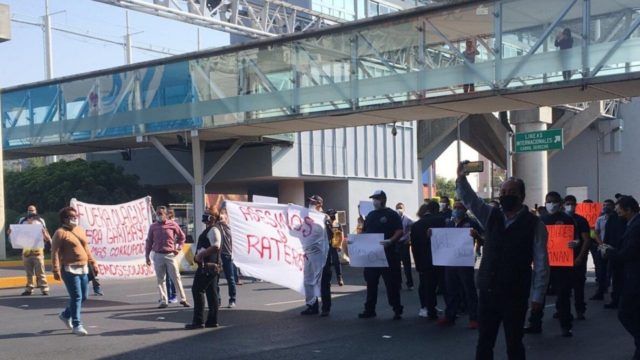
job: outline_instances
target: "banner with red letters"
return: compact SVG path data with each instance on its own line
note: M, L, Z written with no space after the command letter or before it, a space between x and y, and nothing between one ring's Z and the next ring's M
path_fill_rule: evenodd
M81 202L75 199L71 199L70 206L77 210L79 218L79 225L85 230L92 253L98 263L99 277L107 279L130 279L147 277L155 275L153 267L145 264L145 244L149 227L152 222L152 209L150 196L118 205L100 205Z
M308 239L313 239L317 235L323 235L328 249L328 241L325 235L324 214L294 205L254 203L226 201L226 207L229 217L232 239L232 246L234 264L239 267L243 274L276 284L304 294L304 265L306 260L303 245L310 251L315 251L316 241L309 243ZM325 251L322 247L317 251ZM317 246L324 246L318 242Z

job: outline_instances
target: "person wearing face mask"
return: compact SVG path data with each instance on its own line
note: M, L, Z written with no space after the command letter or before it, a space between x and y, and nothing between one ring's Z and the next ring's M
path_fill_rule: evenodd
M477 308L478 300L474 277L475 267L444 266L445 278L445 300L446 304L445 317L438 321L436 325L443 326L449 326L454 325L463 300L465 300L469 320L468 329L477 329L479 326L477 316ZM475 244L477 242L482 243L481 237L483 230L479 223L467 215L467 210L463 203L459 200L454 203L452 214L452 219L447 222L447 227L456 228L468 228Z
M604 305L604 309L617 309L623 285L624 273L622 264L614 258L606 259L607 263L607 276L609 277L611 284L610 302ZM622 238L627 226L626 222L615 209L614 211L609 213L605 226L605 232L603 242L605 244L615 248L620 248ZM615 197L618 200L624 196L620 194L616 194Z
M614 247L605 243L598 248L604 258L615 261L622 265L624 282L622 286L619 302L619 306L618 319L627 331L631 334L634 339L635 345L635 351L632 359L636 360L640 360L640 215L639 217L640 207L636 199L630 196L621 196L616 203L616 211L619 217L625 222L626 226L622 236L618 247Z
M440 215L444 217L446 221L447 220L450 220L452 216L452 211L450 207L450 200L448 196L441 196L440 199L439 203L440 209Z
M551 280L556 293L556 307L563 337L570 337L573 335L572 330L573 317L571 313L571 296L572 282L574 275L574 269L571 267L559 267L555 266L551 268ZM562 206L562 198L559 193L552 191L547 194L545 198L545 204L548 214L540 218L543 223L547 226L556 225L569 225L574 227L574 239L579 239L579 235L576 224L573 218L561 210ZM544 307L539 309L531 309L529 320L529 325L524 329L525 333L534 334L538 334L542 332L542 319L544 315ZM579 240L575 240L568 245L574 249L574 259L579 253Z
M576 247L578 253L574 260L574 274L572 282L572 287L577 320L585 320L586 305L584 297L584 291L586 279L587 261L589 250L591 246L590 229L587 219L576 213L577 201L576 196L569 195L564 198L564 209L567 214L571 216L576 224L578 236L580 236L576 239L580 241L580 245Z
M68 306L58 316L67 329L71 329L74 334L81 336L88 334L81 321L81 305L87 298L87 291L89 267L93 269L94 274L98 274L97 264L89 248L85 230L78 226L78 213L73 207L65 207L59 211L60 221L63 225L55 233L52 239L52 247L51 254L54 279L63 281L70 297Z
M610 281L607 269L608 261L602 257L598 250L598 246L603 244L606 237L606 227L609 217L618 215L615 214L615 204L613 200L608 199L603 202L603 208L599 217L597 218L594 231L594 244L592 244L591 252L595 267L598 287L596 293L589 300L604 300L604 295L608 292Z
M27 279L27 283L24 292L21 293L22 296L27 296L32 295L34 287L33 280L35 274L37 288L40 288L42 295L49 295L49 286L46 278L44 258L45 248L24 248L22 251L22 257ZM46 228L45 220L40 217L37 213L37 208L33 205L29 205L27 211L27 215L19 219L18 224L41 224L43 229L43 237L46 245L50 243L51 238ZM7 233L10 237L11 229L8 229Z
M305 253L304 274L305 300L307 308L299 313L302 315L317 315L320 311L320 307L318 295L322 298L322 311L321 316L325 317L329 315L331 304L330 282L331 280L331 259L329 255L330 240L333 234L332 226L329 217L325 215L324 224L324 233L319 232L320 226L315 225L311 233L302 244ZM308 209L315 211L322 212L323 199L318 195L312 195L308 200Z
M399 241L398 250L402 266L403 266L406 280L406 286L409 291L413 290L414 285L412 273L410 243L411 227L414 221L405 214L405 205L399 202L396 206L396 210L400 216L403 227L403 234ZM402 283L402 279L400 279L400 283Z
M485 231L483 254L477 276L477 284L479 292L478 308L479 336L476 351L476 359L480 360L493 359L493 351L500 325L503 325L509 359L525 359L525 349L522 342L523 330L529 299L531 296L531 308L541 310L549 275L549 267L547 249L547 231L542 221L530 212L523 202L525 198L525 184L521 179L509 178L502 185L500 191L500 208L495 208L487 204L474 192L466 178L463 163L458 166L458 177L456 181L456 190L464 206L472 211Z
M398 320L402 319L403 307L401 303L400 291L401 285L401 268L400 259L395 249L403 233L402 221L397 212L387 207L387 197L385 192L381 190L377 190L369 197L373 200L374 210L369 213L366 218L363 227L363 233L372 234L383 234L385 239L381 243L384 247L385 253L389 267L364 267L364 277L367 284L366 299L364 311L357 316L363 319L376 317L376 310L379 278L382 277L386 288L388 301L394 312L393 320Z
M165 284L165 279L167 272L177 288L180 298L180 304L184 307L192 306L187 302L180 275L176 256L180 251L186 240L185 236L177 223L168 219L166 207L159 207L156 211L156 222L150 225L146 241L145 254L146 264L150 266L152 264L150 255L153 250L153 263L157 280L157 284L161 302L158 308L164 308L168 307L167 291Z

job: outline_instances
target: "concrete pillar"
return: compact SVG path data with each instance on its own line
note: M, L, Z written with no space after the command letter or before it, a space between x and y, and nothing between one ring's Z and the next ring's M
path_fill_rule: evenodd
M525 204L531 208L536 204L540 205L544 204L544 198L548 190L548 179L547 162L548 156L546 151L534 152L519 153L515 154L514 176L520 178L525 182L526 188L526 195ZM549 107L538 108L540 109L512 111L510 121L515 127L516 133L545 130L552 121L552 109Z
M284 204L289 203L305 206L306 204L306 196L304 188L304 181L298 180L284 180L279 182L279 202Z

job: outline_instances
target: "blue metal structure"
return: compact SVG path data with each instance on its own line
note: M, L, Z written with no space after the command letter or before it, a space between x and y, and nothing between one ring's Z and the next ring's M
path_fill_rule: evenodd
M120 148L124 142L149 135L195 130L219 138L276 134L284 132L388 122L441 117L457 113L485 112L600 99L640 95L640 17L637 0L504 0L500 1L459 1L452 5L414 9L319 30L263 40L245 44L4 89L0 93L0 102L5 158L16 158L47 153L79 152L76 146L99 143ZM554 36L565 28L573 32L573 47L561 50L554 46ZM479 54L473 63L462 54L468 39L478 43ZM475 93L464 94L461 85L475 83ZM387 115L372 119L361 116L385 110ZM421 108L404 116L399 109ZM572 79L562 78L568 70Z

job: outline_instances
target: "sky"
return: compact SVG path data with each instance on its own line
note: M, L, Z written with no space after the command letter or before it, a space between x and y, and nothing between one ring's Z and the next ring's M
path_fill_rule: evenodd
M39 81L45 79L44 38L42 27L11 22L12 40L0 44L0 88ZM61 12L51 16L53 26L122 42L126 33L125 10L116 6L108 5L89 0L49 0L50 13ZM54 77L58 77L118 66L125 64L125 56L124 47L60 32L54 30L52 36ZM167 50L176 54L197 50L197 27L171 20L129 10L129 22L133 45ZM9 4L12 18L32 22L41 22L45 11L44 0L0 0L0 3ZM227 45L229 41L229 34L200 27L200 43L202 49ZM133 49L133 62L145 61L161 57L162 55Z

